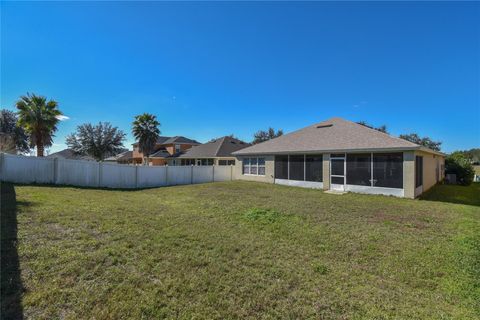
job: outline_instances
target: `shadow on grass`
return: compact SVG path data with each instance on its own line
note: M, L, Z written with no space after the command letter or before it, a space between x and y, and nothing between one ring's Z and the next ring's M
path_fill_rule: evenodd
M480 206L480 183L473 183L469 186L454 185L440 184L435 186L420 196L419 200L435 201L476 206Z
M160 186L150 187L128 188L114 188L106 187L84 186L65 185L61 184L41 183L14 183L15 186L41 187L62 188L93 190L117 191L134 192L138 191L155 189L160 188L166 188L178 185ZM11 182L6 182L9 183Z
M17 209L19 205L16 201L16 196L14 187L12 184L0 182L0 209L1 255L0 262L1 289L0 314L2 319L23 319L22 297L23 287L21 280L19 258L17 250ZM28 203L22 203L22 205L28 205Z

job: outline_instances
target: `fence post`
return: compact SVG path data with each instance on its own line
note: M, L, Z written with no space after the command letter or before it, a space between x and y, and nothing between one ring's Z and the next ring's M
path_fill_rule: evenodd
M0 152L0 180L3 180L4 178L3 176L4 172L4 168L3 170L4 164L4 153L2 152Z
M101 179L102 173L102 162L98 162L98 187L101 187L102 181L102 177Z
M169 186L168 171L168 164L165 164L166 170L165 169L166 179L166 186Z
M58 174L58 158L55 157L53 160L53 184L57 184Z
M191 165L191 170L190 171L191 175L190 184L193 184L193 168L194 170L193 165Z
M135 166L135 188L138 188L138 166Z

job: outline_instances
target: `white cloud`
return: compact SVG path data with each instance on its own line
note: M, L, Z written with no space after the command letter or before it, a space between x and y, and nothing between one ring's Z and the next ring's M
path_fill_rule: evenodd
M67 116L63 115L60 115L56 117L58 120L63 121L71 119Z

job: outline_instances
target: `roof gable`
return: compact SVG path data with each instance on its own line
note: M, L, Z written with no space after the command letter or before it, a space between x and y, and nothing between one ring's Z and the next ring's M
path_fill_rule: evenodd
M387 134L341 118L333 118L301 129L244 149L234 153L235 155L250 154L275 153L296 152L315 152L332 151L355 150L373 150L377 149L381 150L398 149L418 149L420 146L411 142L391 136Z

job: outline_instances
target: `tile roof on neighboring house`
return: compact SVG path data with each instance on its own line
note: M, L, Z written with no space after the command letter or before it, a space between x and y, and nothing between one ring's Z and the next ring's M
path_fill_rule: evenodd
M156 144L200 144L198 141L181 136L168 137L166 136L160 136L157 140ZM138 145L138 142L136 142L131 145L135 146Z
M333 118L258 144L246 148L235 152L234 155L273 154L303 152L323 152L366 151L414 150L419 149L423 151L439 154L439 153L408 141L404 140L350 121L340 118Z
M133 151L126 151L121 153L120 153L114 156L106 158L104 161L125 161L131 159L133 154Z
M222 157L233 157L232 152L242 149L250 145L237 139L227 136L224 137L219 138L207 143L192 147L186 151L182 154L177 157L182 158L199 158Z
M57 158L75 160L86 160L95 161L95 159L89 156L85 156L76 154L70 149L65 149L58 152L52 153L45 157L48 158Z

